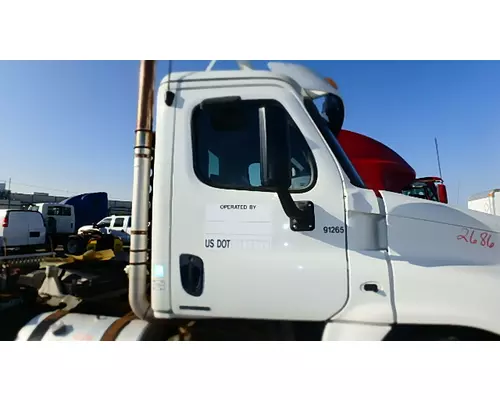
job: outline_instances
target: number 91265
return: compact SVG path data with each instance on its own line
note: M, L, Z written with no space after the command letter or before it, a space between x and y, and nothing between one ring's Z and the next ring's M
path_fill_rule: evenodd
M327 234L341 234L345 232L344 227L345 226L324 226L323 229L324 233Z

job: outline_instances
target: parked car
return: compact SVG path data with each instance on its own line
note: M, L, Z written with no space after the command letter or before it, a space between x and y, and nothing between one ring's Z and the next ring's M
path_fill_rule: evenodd
M14 248L22 250L31 251L41 248L45 248L46 244L46 228L42 214L37 211L27 210L0 210L0 236L5 247L10 249Z

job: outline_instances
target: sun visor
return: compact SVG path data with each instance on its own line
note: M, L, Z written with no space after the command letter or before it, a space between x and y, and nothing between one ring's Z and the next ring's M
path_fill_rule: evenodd
M309 97L316 98L329 94L333 94L337 96L341 97L338 89L331 85L329 82L312 70L302 65L297 64L274 62L269 62L268 67L271 72L288 76L298 83Z

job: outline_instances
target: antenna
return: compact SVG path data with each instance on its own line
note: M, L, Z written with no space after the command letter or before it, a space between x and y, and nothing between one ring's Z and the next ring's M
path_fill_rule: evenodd
M439 173L439 176L442 180L443 178L441 168L439 153L438 142L436 137L434 140L435 141L435 145L436 151L437 161Z
M216 64L217 60L212 60L207 67L205 71L211 71L214 65Z

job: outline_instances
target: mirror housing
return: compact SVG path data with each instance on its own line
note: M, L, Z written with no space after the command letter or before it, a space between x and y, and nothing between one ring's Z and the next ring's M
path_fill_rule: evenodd
M289 137L289 125L288 115L282 107L271 105L259 107L260 160L261 168L261 187L277 193L282 207L285 213L290 218L290 229L297 232L312 231L315 229L315 221L314 206L312 202L308 201L303 201L295 202L292 197L289 190L292 182L292 175L291 152Z
M288 190L291 185L292 174L291 155L288 131L288 122L287 115L283 109L272 105L259 107L260 158L261 158L261 186L276 192Z
M322 109L322 112L326 118L327 123L329 128L336 138L338 137L343 125L345 118L345 113L344 104L341 98L333 94L328 94L325 98Z

